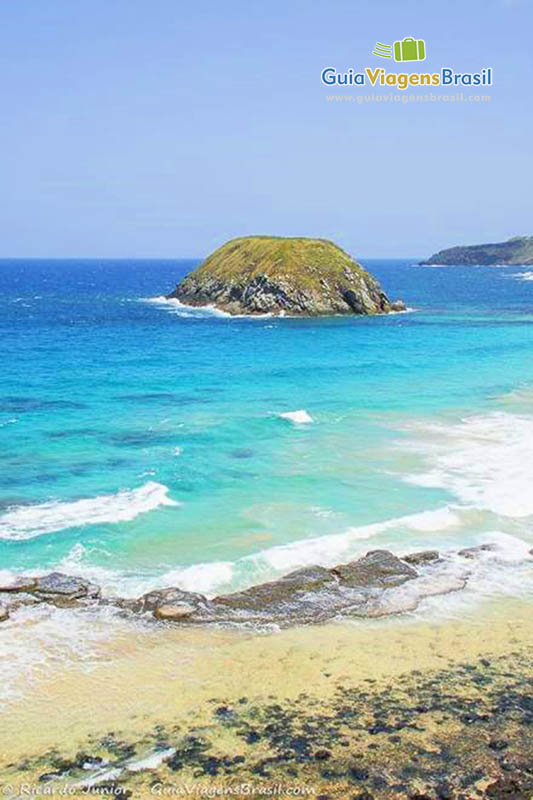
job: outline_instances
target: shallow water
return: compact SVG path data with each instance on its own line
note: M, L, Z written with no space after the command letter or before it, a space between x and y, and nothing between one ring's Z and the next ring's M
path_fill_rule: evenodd
M491 659L531 652L533 635L528 604L509 598L504 604L490 600L475 618L446 616L417 619L413 614L394 619L348 622L262 634L250 631L126 624L106 619L90 626L90 639L80 637L77 652L66 651L67 635L57 638L54 658L17 674L16 687L24 699L16 695L5 705L0 736L0 768L11 761L57 748L62 755L72 757L79 749L90 753L99 738L110 731L119 739L139 742L160 725L184 734L196 728L200 733L213 723L213 710L219 703L237 707L243 695L252 703L293 702L305 691L310 700L328 704L339 685L360 687L361 691L402 682L413 669L419 677L431 670L472 663L481 657ZM54 609L56 629L67 626L74 616ZM76 617L78 625L87 630L87 621ZM38 774L42 773L46 762L38 763ZM465 693L473 691L465 681ZM510 659L507 668L514 668Z
M416 611L386 620L361 620L267 634L246 630L172 628L141 619L124 619L111 607L71 610L42 605L14 612L0 630L2 727L0 761L40 754L54 746L69 754L112 729L132 741L163 724L187 727L212 723L212 697L232 702L244 694L291 703L304 685L325 703L337 681L388 681L412 668L432 669L458 661L508 653L531 644L533 512L533 285L525 268L423 268L402 260L368 263L392 297L401 296L414 311L381 318L304 320L236 318L162 302L159 296L196 262L1 262L0 271L2 371L0 401L0 574L60 570L90 577L112 594L136 595L156 586L175 585L212 595L270 579L307 564L334 565L381 546L400 554L429 547L449 552L488 541L497 546L471 562L450 553L440 565L447 582L468 575L467 589L423 600ZM398 591L418 592L413 580Z
M310 319L238 318L163 302L160 297L197 261L20 261L0 262L2 377L0 403L0 569L8 571L49 571L53 568L90 577L110 592L136 595L150 588L172 584L213 595L270 579L307 563L334 564L380 546L400 554L427 547L450 550L491 540L499 549L483 561L467 594L471 602L493 595L530 595L533 500L533 291L527 268L419 267L409 260L365 261L392 298L402 297L413 312L382 317Z

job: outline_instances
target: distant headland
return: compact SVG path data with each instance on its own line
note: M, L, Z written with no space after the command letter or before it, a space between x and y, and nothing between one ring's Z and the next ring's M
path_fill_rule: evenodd
M519 236L503 242L464 246L457 246L439 251L427 260L419 263L423 265L494 265L498 264L521 265L533 265L533 237Z
M337 245L327 240L302 237L248 236L230 240L214 252L195 270L186 276L167 297L191 306L213 306L232 315L256 315L261 314L310 316L348 314L365 315L387 313L406 309L402 301L391 302L376 279Z

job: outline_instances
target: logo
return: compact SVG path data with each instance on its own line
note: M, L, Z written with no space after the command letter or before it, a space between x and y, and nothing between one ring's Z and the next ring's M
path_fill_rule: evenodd
M416 40L411 37L406 37L402 40L394 41L393 46L377 42L371 54L383 58L394 58L395 62L416 61L424 61L426 57L426 51L425 40L422 39Z
M326 86L364 86L369 84L373 87L395 87L400 93L412 87L436 86L449 87L477 86L481 87L493 85L493 69L489 66L480 67L477 72L459 72L448 66L438 67L431 72L413 72L388 70L383 67L349 67L349 69L339 70L335 67L325 67L321 73L321 82ZM377 41L371 54L384 59L392 59L396 62L422 62L426 60L426 43L424 39L415 39L410 36L389 44Z

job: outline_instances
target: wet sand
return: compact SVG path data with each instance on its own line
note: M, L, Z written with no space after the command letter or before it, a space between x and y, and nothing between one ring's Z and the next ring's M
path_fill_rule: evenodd
M135 632L128 626L100 644L96 660L44 667L37 682L20 680L22 695L4 709L0 734L0 782L11 787L14 798L22 783L34 783L42 793L52 794L110 768L117 773L99 783L116 794L128 790L136 797L150 797L162 787L237 787L247 781L259 787L299 785L323 797L411 798L533 797L527 785L533 760L533 705L531 701L533 626L530 604L515 600L488 603L471 618L434 621L404 618L298 628L270 634L156 625ZM158 752L167 759L153 768L133 771L127 767L156 754L149 767L159 761ZM493 793L507 788L497 781L518 781L517 794Z

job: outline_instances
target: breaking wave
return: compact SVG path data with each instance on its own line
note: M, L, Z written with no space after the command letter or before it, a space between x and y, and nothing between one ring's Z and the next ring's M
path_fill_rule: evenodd
M151 511L160 506L175 506L180 504L168 497L168 487L150 480L139 488L132 490L122 490L114 494L105 495L68 502L53 501L40 504L15 506L0 516L0 539L27 539L65 529L93 524L114 523L133 520L140 514Z

